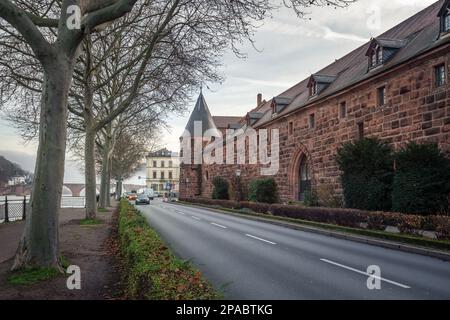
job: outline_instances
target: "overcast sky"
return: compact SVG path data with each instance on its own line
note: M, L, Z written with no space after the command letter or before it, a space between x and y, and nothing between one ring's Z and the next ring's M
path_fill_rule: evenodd
M209 89L204 88L205 98L213 115L230 115L242 116L256 105L256 94L262 92L264 99L270 99L314 73L368 41L372 36L376 36L435 2L435 0L361 0L347 8L335 9L330 7L314 9L308 17L312 20L299 20L290 9L281 9L259 29L255 37L257 50L247 44L240 49L247 54L247 59L241 59L228 52L224 57L221 72L226 80L220 84L208 84ZM36 143L24 144L14 130L4 121L0 120L0 154L22 166L26 170L33 171L37 147ZM193 108L197 97L195 96L187 107L184 117L173 117L168 121L171 127L170 131L163 133L163 144L174 151L178 151L179 147L178 139L181 135L190 113ZM65 182L84 182L83 176L76 163L72 162L69 154L66 166Z

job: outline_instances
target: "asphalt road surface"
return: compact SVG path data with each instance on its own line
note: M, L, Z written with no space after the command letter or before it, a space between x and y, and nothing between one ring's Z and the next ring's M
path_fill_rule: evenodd
M218 213L207 209L163 203L156 199L150 206L139 206L139 210L147 217L150 224L179 257L192 261L213 284L224 293L226 298L243 300L250 299L260 300L265 299L273 300L280 299L294 300L337 299L450 299L450 263L438 259L379 247L283 227ZM378 266L381 273L370 276Z

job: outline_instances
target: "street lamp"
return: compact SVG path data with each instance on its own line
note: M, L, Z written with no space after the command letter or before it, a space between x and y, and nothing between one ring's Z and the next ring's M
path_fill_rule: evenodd
M240 169L237 169L235 173L236 175L236 196L237 204L238 208L240 208L241 194L241 182L240 180L242 172Z

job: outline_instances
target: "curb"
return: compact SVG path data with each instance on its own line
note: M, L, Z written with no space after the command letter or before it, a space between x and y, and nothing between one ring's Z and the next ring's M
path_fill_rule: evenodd
M194 204L184 204L172 203L178 205L183 205L205 209L207 209L219 213L244 218L250 220L268 223L296 230L304 231L328 236L341 239L349 240L390 249L427 256L440 259L446 261L450 261L450 252L449 252L406 244L363 236L355 235L308 226L266 218L256 216L241 214Z

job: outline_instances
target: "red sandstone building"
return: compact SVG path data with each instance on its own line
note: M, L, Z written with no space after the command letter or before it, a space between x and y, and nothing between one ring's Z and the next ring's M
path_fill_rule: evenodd
M442 150L450 150L450 93L449 89L450 39L450 0L441 0L328 66L312 75L269 101L263 101L259 94L257 107L243 117L212 117L203 96L200 96L186 128L194 138L193 122L202 121L204 130L211 129L225 130L251 127L255 129L279 130L280 170L274 177L277 183L281 201L302 200L304 193L312 188L326 188L340 193L339 171L335 161L336 151L343 143L364 137L377 137L391 144L396 148L409 141L437 143ZM244 188L248 181L260 176L259 166L246 164L205 165L181 164L180 198L205 197L210 199L212 192L212 179L216 176L226 177L234 191L237 169L241 171L241 182Z

